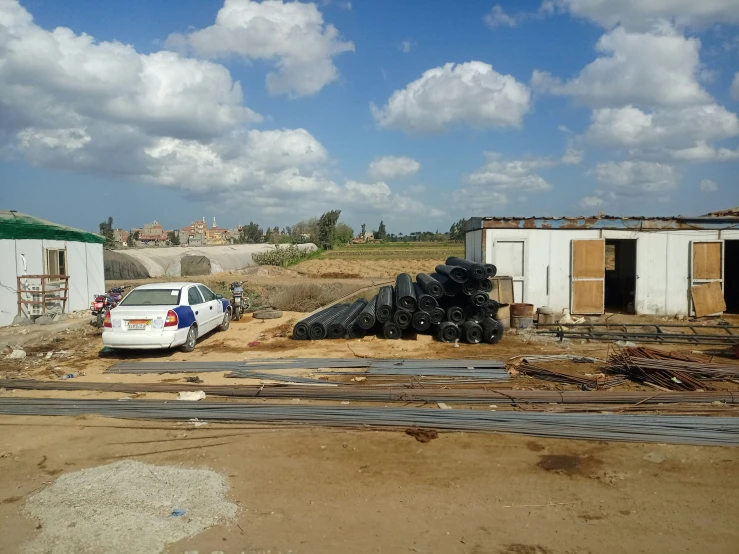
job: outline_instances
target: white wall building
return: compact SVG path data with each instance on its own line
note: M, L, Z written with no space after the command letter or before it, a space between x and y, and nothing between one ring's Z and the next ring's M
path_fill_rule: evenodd
M65 309L67 313L89 308L93 295L105 291L103 252L104 238L95 234L52 223L18 212L0 211L0 327L10 324L18 313L18 277L22 277L21 284L22 290L34 289L40 285L41 279L22 278L34 275L60 275L68 277L69 291ZM28 316L39 315L41 306L24 303L21 314ZM52 311L61 308L62 301L51 300L46 307ZM52 290L64 281L49 279L47 288ZM25 292L21 298L32 301L40 296Z
M469 219L466 229L466 258L478 262L496 264L499 276L513 276L515 301L550 307L557 311L568 309L574 314L601 314L605 312L634 310L636 314L689 315L693 313L691 286L717 281L723 290L728 312L739 313L739 216L649 218L620 218L599 216L585 218L544 218L479 217Z

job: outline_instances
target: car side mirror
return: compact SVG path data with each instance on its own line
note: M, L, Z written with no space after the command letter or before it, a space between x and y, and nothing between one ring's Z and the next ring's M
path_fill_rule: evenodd
M216 294L216 299L221 300L223 299L223 295L219 294Z

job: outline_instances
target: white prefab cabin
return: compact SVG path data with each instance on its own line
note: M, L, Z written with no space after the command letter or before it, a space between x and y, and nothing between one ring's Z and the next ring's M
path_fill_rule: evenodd
M45 221L19 212L0 211L0 326L10 325L18 314L32 319L45 313L73 312L89 308L93 295L103 293L105 288L103 249L104 238L98 235Z
M534 217L528 218L502 217L476 217L467 221L465 246L466 258L478 262L496 264L499 276L512 276L514 283L514 301L553 308L556 312L568 309L574 314L588 315L632 311L638 314L691 315L695 313L691 290L698 285L709 284L723 292L727 312L739 314L739 217L730 216L676 217L644 217L622 218L603 216L571 218Z

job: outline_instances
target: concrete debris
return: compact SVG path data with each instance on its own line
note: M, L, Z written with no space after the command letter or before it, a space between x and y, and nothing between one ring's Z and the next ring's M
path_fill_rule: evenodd
M31 319L24 316L18 315L13 320L11 325L16 326L22 326L33 325L34 322Z
M14 349L10 354L6 356L6 359L17 360L21 360L26 358L26 353L24 350L20 349Z
M616 344L620 347L636 347L636 344L631 341L627 341L621 340L616 342Z
M191 401L198 401L206 398L206 395L204 391L187 391L183 392L179 392L176 400Z
M195 535L214 525L231 521L236 517L238 506L227 501L228 482L224 476L209 470L161 466L128 460L63 475L52 485L31 497L26 506L27 513L38 520L41 526L40 531L22 550L29 554L53 553L68 554L83 552L105 552L111 554L127 554L132 552L152 554L164 551L166 545ZM170 517L174 509L186 509L187 517Z
M48 315L43 315L39 317L33 322L37 325L49 325L53 323L54 321L52 317Z
M437 404L438 408L442 409L443 410L451 410L452 408L445 403L441 402L440 402L438 403Z

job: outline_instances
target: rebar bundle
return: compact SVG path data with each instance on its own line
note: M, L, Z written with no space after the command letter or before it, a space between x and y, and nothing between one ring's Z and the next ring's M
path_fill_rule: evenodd
M24 398L0 398L0 415L62 416L75 417L86 414L94 414L106 417L137 419L232 421L278 424L295 424L357 428L396 428L421 427L447 431L505 432L542 437L607 441L626 441L725 446L739 445L739 418L731 417L628 415L531 412L493 412L467 409L445 410L410 408L375 408L367 407L267 404L247 404L235 402L213 402L197 403L181 401L133 400L122 402L115 400Z

